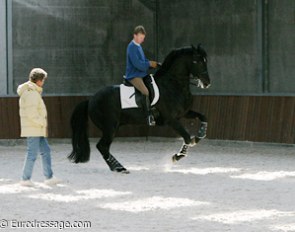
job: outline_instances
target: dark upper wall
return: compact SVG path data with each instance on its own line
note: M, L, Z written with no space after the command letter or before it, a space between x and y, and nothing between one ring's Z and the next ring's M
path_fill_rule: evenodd
M7 47L6 40L7 36L6 29L6 3L4 0L0 0L0 95L6 95L7 93L7 59L6 55Z
M14 0L12 8L13 16L13 65L14 89L27 79L27 75L32 67L42 67L49 72L49 78L45 89L46 93L59 94L82 94L93 93L102 86L120 82L125 70L125 51L128 43L132 38L132 32L135 25L142 24L147 28L149 38L145 44L146 55L152 55L154 47L154 22L153 12L139 1L135 0L116 1L112 0L61 0L57 1L49 0Z
M120 0L12 0L13 86L14 92L18 84L27 79L27 75L31 68L37 66L44 67L49 73L50 81L47 82L46 93L55 94L91 94L104 85L120 83L121 77L125 70L125 49L132 36L132 30L135 25L142 24L146 27L148 34L144 47L147 56L153 59L157 55L160 62L174 48L200 42L204 44L209 55L209 70L212 81L212 87L208 90L193 89L193 93L219 94L294 94L295 72L294 60L295 42L294 12L295 0L229 0L225 1L221 0Z
M269 50L269 89L271 93L281 92L286 93L295 93L295 64L294 66L295 58L295 0L269 0L269 21L268 25L269 29L269 42L268 46Z
M174 0L161 0L159 3L159 26L158 24L159 54L161 60L172 48L181 46L192 43L196 44L200 42L204 44L209 55L209 73L211 74L212 86L209 90L202 91L198 90L194 92L230 94L261 94L270 92L274 94L279 93L294 93L295 78L294 77L295 68L294 64L295 38L294 12L295 4L295 0L271 0L267 1L253 0L229 0L225 1L221 0L186 0L182 1Z
M209 63L208 67L212 82L212 87L205 92L218 93L245 93L249 92L260 93L261 89L261 84L258 79L259 71L259 67L257 45L256 14L256 7L255 0L247 1L239 1L235 0L219 1L212 0L190 1L165 0L160 2L160 25L159 36L160 42L165 36L170 38L160 45L160 54L162 58L171 48L182 46L185 44L198 44L200 41L205 47L209 56Z

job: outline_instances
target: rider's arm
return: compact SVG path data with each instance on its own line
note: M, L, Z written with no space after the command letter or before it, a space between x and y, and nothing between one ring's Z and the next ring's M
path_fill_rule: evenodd
M137 48L134 46L135 47L131 47L129 53L129 58L131 62L135 67L141 71L147 72L150 66L150 63L148 59L146 59L142 60L139 55L138 52Z

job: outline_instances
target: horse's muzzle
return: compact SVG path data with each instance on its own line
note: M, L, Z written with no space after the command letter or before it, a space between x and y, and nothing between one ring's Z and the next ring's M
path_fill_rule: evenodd
M206 89L210 87L212 85L208 82L204 81L199 78L192 78L190 84L194 85L203 89Z

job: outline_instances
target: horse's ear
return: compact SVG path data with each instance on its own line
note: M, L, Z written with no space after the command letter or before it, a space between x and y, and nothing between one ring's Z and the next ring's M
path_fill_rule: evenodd
M191 46L193 50L197 50L193 44L191 44Z
M200 50L202 46L201 42L200 44L199 42L197 49Z

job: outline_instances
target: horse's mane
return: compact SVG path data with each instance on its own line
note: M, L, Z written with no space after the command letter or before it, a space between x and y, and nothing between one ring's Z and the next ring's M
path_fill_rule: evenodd
M174 49L168 54L164 60L164 61L160 68L155 74L155 76L164 75L169 69L172 64L176 58L179 58L179 56L186 55L191 55L193 51L193 48L191 47L181 47L183 48Z
M159 70L155 73L155 77L162 75L163 75L168 71L175 59L179 58L179 56L186 55L190 55L193 53L193 49L196 49L191 46L186 46L188 47L177 48L179 49L173 49L166 57L162 65ZM207 56L207 55L204 49L200 46L198 46L198 51L202 57L206 58Z

